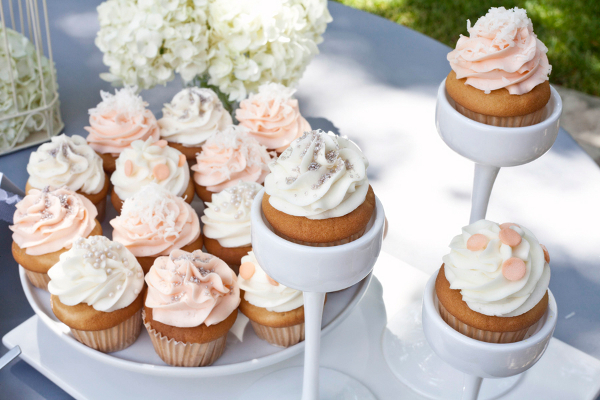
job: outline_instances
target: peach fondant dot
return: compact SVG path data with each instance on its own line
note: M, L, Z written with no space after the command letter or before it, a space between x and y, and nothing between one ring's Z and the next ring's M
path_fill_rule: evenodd
M165 148L168 144L168 142L166 140L163 139L159 140L154 144L162 148Z
M169 168L166 164L156 164L153 169L153 173L156 179L160 181L164 180L168 178L170 173Z
M502 229L509 228L512 226L515 226L520 228L521 227L517 224L515 223L511 223L510 222L506 223L500 224L500 228Z
M525 276L526 272L526 267L525 262L521 259L516 257L512 257L503 262L502 268L502 273L505 278L511 281L517 281L521 279Z
M269 283L274 286L278 286L279 284L278 282L273 279L269 276L267 276Z
M130 160L126 160L124 166L124 172L126 176L130 176L132 174L133 170L133 162Z
M477 251L484 250L487 246L489 240L485 235L481 234L474 234L468 239L467 244L467 249L471 251Z
M247 280L251 278L254 275L255 271L255 267L253 263L251 262L244 262L244 263L240 265L239 272L240 276L244 279Z
M505 228L500 231L499 236L500 239L502 243L511 247L513 247L517 246L521 243L522 239L520 235L514 230L510 228Z
M180 154L179 156L178 167L181 167L185 165L186 160L186 156L184 154Z
M546 263L550 263L550 258L549 253L546 247L542 244L540 244L540 245L542 249L544 254L544 258L546 262Z

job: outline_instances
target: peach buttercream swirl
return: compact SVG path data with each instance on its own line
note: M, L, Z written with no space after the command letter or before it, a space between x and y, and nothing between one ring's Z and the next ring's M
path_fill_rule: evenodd
M204 324L208 326L220 323L236 310L240 302L240 293L236 275L225 262L216 257L198 250L191 253L180 250L175 250L167 257L159 257L151 268L145 279L148 286L148 292L145 304L152 309L153 319L159 322L176 327L193 327Z
M281 153L297 138L307 131L311 130L310 125L300 113L298 100L292 97L295 92L294 88L288 88L281 84L275 83L269 83L259 87L259 91L240 103L240 107L236 111L236 117L240 125L248 128L250 136L254 137L258 142L269 149L273 149Z
M269 171L267 166L271 159L266 147L261 145L253 138L248 136L246 128L233 125L211 136L202 147L202 152L197 155L197 164L191 168L194 172L194 179L197 184L205 187L212 192L219 192L226 188L234 186L240 181L254 182L262 184Z
M97 211L94 205L85 197L65 188L61 188L51 191L47 188L41 191L37 189L30 190L30 194L24 197L16 206L16 210L13 219L15 224L9 227L13 232L13 240L20 248L25 249L27 254L36 256L71 248L77 238L88 236L94 228Z
M135 140L144 140L151 138L158 140L160 136L160 129L153 113L147 109L148 103L144 102L141 97L137 95L135 87L126 87L116 91L114 95L101 91L102 102L95 108L89 110L90 118L90 126L85 128L89 133L86 139L91 147L99 153L119 154Z
M169 255L172 250L179 249L198 239L200 232L200 225L198 216L191 206L180 197L173 195L159 185L153 183L143 187L140 192L125 200L121 214L109 222L113 228L113 240L123 244L137 257L142 257L162 255Z
M497 89L506 88L510 94L520 95L529 92L536 86L547 80L551 70L546 53L548 49L537 37L533 31L532 23L525 10L517 8L507 10L503 7L490 9L486 15L478 19L475 25L471 28L469 20L467 26L470 37L461 36L457 43L456 49L450 52L447 58L458 79L466 78L466 84L470 85L487 93Z

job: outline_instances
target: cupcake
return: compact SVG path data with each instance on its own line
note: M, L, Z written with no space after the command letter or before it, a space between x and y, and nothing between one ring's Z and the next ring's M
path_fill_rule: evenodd
M115 162L119 155L124 149L129 148L132 142L138 140L145 140L149 138L156 140L160 139L160 129L153 113L145 107L149 105L136 93L137 87L127 87L116 90L114 95L101 91L102 102L95 108L89 110L90 118L90 126L85 128L88 132L87 141L92 148L102 157L104 170L110 176L115 170Z
M249 135L254 138L262 145L266 146L270 150L274 150L281 154L291 143L305 132L311 130L310 125L300 113L298 102L293 96L296 90L277 83L262 84L258 89L258 93L252 94L246 99L241 102L239 107L236 111L236 118L240 125L249 129Z
M49 281L48 270L59 261L59 257L69 249L78 238L102 234L101 224L96 220L97 212L93 204L85 197L65 188L61 188L51 191L46 187L44 190L33 189L17 204L13 219L14 223L10 228L13 232L12 254L16 262L23 267L30 282L36 287L47 290Z
M305 133L299 138L277 159L269 165L271 172L265 179L265 194L262 201L262 209L265 217L278 235L290 241L310 246L333 246L347 243L357 239L363 235L375 209L375 195L369 183L366 173L368 162L358 147L348 139L318 130Z
M51 138L51 142L43 144L35 152L31 153L27 169L30 176L26 184L26 194L33 188L41 190L48 186L52 188L66 187L84 196L93 203L98 212L98 220L103 222L106 206L106 198L108 194L109 180L103 169L103 161L88 144L83 137L75 135L71 137L62 134Z
M103 236L91 236L86 239L78 239L72 249L62 254L59 261L48 272L51 279L48 288L51 294L52 311L59 320L69 327L73 336L82 343L96 350L107 353L122 350L133 344L141 332L144 282L142 269L132 254L123 245L111 241Z
M503 7L490 9L486 15L478 19L472 28L469 20L467 26L469 37L461 36L455 49L446 56L452 68L446 80L446 89L457 111L469 118L485 124L506 127L528 126L538 123L543 119L545 106L549 101L551 93L548 77L551 71L546 53L548 49L537 37L533 31L532 23L525 10L517 8L507 10Z
M224 107L214 91L207 88L192 87L184 89L175 95L171 102L164 105L162 118L158 121L161 137L167 140L170 146L178 150L184 154L189 162L195 162L196 154L200 152L202 144L214 133L224 129L233 124L231 116Z
M449 325L460 333L477 340L494 343L511 343L523 340L529 330L535 327L546 311L548 304L548 296L547 291L550 278L549 255L546 249L527 228L513 223L498 224L487 220L481 220L462 228L462 234L453 238L450 244L451 252L443 257L443 264L438 274L435 286L440 314Z
M194 367L210 365L221 356L225 348L227 334L237 318L237 311L240 301L239 288L236 275L222 260L198 250L191 253L175 249L168 257L158 257L145 279L148 286L144 309L144 324L148 331L156 352L167 364L175 366Z
M177 150L168 146L165 140L156 140L150 138L144 141L140 140L132 142L131 147L121 153L116 162L116 169L111 178L113 186L111 194L111 201L117 212L121 211L123 201L133 196L149 183L156 183L174 195L182 197L190 204L194 196L194 186L190 179L190 171L185 156Z
M248 252L252 250L251 241L251 222L250 213L253 200L256 195L263 187L257 183L240 181L238 184L213 195L212 202L207 202L204 214L201 219L204 226L203 239L206 250L224 261L237 273L242 257L246 256Z
M236 185L239 181L254 182L262 184L268 172L267 164L271 161L271 157L264 146L260 145L256 140L248 136L246 128L233 125L211 136L202 147L202 152L197 155L197 164L191 168L194 173L194 180L197 194L205 203L210 202L213 194Z
M122 244L136 257L146 274L158 256L168 256L173 250L180 249L187 251L201 250L203 245L200 229L199 219L193 208L180 197L174 195L164 188L155 183L149 183L133 196L125 200L121 214L110 221L113 231L113 240Z
M255 332L259 338L266 341L275 346L288 347L296 344L304 340L304 301L302 292L282 285L275 281L266 274L258 264L253 252L249 252L242 260L238 281L241 292L240 311L248 317Z

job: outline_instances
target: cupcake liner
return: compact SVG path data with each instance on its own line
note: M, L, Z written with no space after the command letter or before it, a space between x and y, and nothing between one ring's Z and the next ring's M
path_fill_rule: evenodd
M518 331L510 332L497 332L478 329L462 322L448 312L441 302L437 301L440 315L445 322L451 327L462 334L469 337L480 341L492 343L511 343L518 342L524 339L530 329L537 327L537 323L530 327Z
M503 127L522 127L534 125L542 121L545 113L545 107L532 113L519 116L503 117L492 116L478 113L472 111L453 101L454 105L454 108L460 113L468 118L481 123L494 126Z
M272 345L280 347L288 347L296 344L304 340L305 336L305 324L303 323L287 327L276 328L274 327L269 327L250 320L252 326L257 336L261 339L266 341Z
M142 308L131 317L119 324L111 328L97 331L88 331L78 330L71 328L71 332L76 339L87 346L99 351L106 353L114 352L122 350L128 347L134 343L138 337L141 331Z
M48 283L50 282L50 278L48 274L46 273L39 273L31 271L30 271L26 269L25 270L26 275L31 283L35 286L41 289L48 291Z
M346 244L356 240L360 238L366 232L366 227L360 231L346 238L341 239L336 241L322 243L318 243L306 242L294 239L287 236L279 232L274 232L279 236L291 242L303 245L314 247L331 247Z
M146 328L148 332L156 352L163 361L168 364L173 366L188 367L199 367L211 365L223 354L225 347L227 334L224 335L210 342L204 343L186 343L177 341L164 336L151 327L150 323L146 321L145 312L142 317Z

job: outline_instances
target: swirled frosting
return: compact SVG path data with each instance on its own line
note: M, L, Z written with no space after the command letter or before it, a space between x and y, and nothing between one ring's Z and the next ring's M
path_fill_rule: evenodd
M196 240L200 234L199 218L193 208L180 197L174 195L154 182L145 186L137 193L125 201L120 215L109 222L113 228L113 240L125 245L136 257L142 257L162 255L169 255L172 250L179 249Z
M244 290L244 299L254 306L264 308L269 311L278 312L285 312L293 310L304 305L303 292L285 286L281 284L274 285L262 268L259 265L252 251L241 259L242 265L246 263L251 263L254 267L254 272L248 279L244 279L241 274L238 278L240 289Z
M89 235L95 227L97 211L94 205L85 197L65 188L60 188L50 192L47 188L41 191L34 189L17 204L13 219L14 223L10 228L13 232L13 240L20 248L25 249L26 254L37 256L58 251L64 248L69 249L77 238Z
M65 186L74 191L78 191L88 194L97 194L103 189L105 182L105 174L103 170L101 157L89 146L83 137L75 135L71 137L62 134L51 138L51 142L42 144L35 152L31 153L27 169L29 176L29 183L33 188L42 189L47 186L57 188Z
M274 149L279 152L283 152L293 140L299 137L305 132L311 130L310 125L300 113L297 99L292 97L296 90L277 83L270 83L259 86L258 93L251 95L240 103L240 107L236 111L236 118L239 124L248 128L250 136L254 137L259 143L270 149Z
M451 289L461 290L463 301L474 311L491 316L511 317L521 315L533 308L543 297L547 291L550 278L550 268L545 259L543 250L535 236L526 228L513 224L509 227L485 220L481 220L462 228L462 234L453 238L450 244L451 252L443 257L445 274ZM502 271L504 266L515 260L525 266L518 280ZM469 239L476 234L483 235L480 249L469 250ZM513 236L514 242L507 244L504 238L507 233ZM501 234L502 229L508 230ZM511 231L517 232L518 237Z
M276 209L289 215L306 217L310 219L323 219L343 216L353 211L364 202L369 186L366 170L369 164L358 147L351 140L318 130L305 133L291 144L289 148L277 159L268 165L272 173L265 178L265 192L271 196L269 202Z
M265 147L259 144L255 139L248 136L246 128L233 125L211 136L202 147L202 152L197 155L197 164L191 168L194 172L194 179L197 184L205 187L212 192L219 192L226 188L236 185L238 181L256 182L262 184L268 172L267 164L270 162L271 158Z
M49 293L58 296L63 304L70 306L85 303L99 311L110 312L127 307L137 298L143 287L144 275L141 267L132 253L119 243L114 242L103 236L92 236L86 239L79 238L71 250L61 254L59 262L48 271L51 280L48 286Z
M171 142L181 143L185 146L198 146L204 143L212 134L233 124L231 116L224 107L214 91L207 88L192 87L184 89L175 95L171 102L164 105L163 116L158 122L161 129L161 136Z
M179 327L194 327L203 324L210 326L223 321L237 308L240 302L240 294L236 275L227 265L224 261L198 250L191 253L180 250L175 250L167 257L159 257L151 268L145 279L148 286L148 292L145 305L152 309L153 320L169 325Z
M551 70L546 53L548 49L537 37L533 31L532 23L525 10L517 8L507 10L503 7L490 9L486 15L478 19L476 23L472 28L468 20L467 27L470 37L461 36L457 43L456 49L450 52L447 58L458 79L467 78L465 83L489 94L493 90L505 88L512 94L520 95L531 91L534 87L547 80Z
M139 192L142 187L153 182L159 185L175 195L182 196L188 187L190 176L188 164L181 152L166 145L166 141L155 141L152 137L145 141L139 140L133 142L130 148L126 149L121 153L116 161L116 170L111 176L111 181L114 185L114 189L120 199L124 200Z
M94 150L100 153L118 154L130 146L133 141L151 138L158 140L160 136L160 129L153 113L147 109L148 103L144 102L141 97L136 94L137 87L127 87L116 90L114 95L107 92L101 91L102 102L95 108L89 110L90 118L90 126L85 128L88 132L87 141Z
M204 235L209 238L216 239L222 247L237 247L249 245L251 242L251 222L250 213L253 199L262 188L262 186L254 182L246 182L240 181L237 185L212 195L212 202L206 203L204 214L201 218L204 225Z

